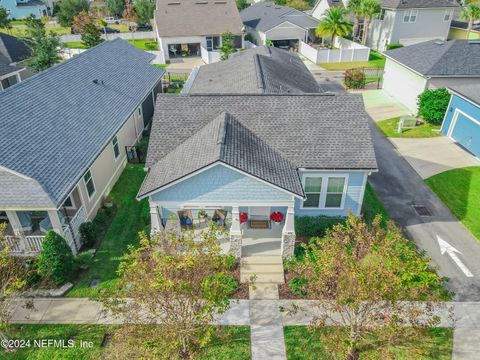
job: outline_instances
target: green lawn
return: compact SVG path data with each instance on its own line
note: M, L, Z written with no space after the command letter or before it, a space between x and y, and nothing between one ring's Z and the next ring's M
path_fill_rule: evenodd
M151 50L158 50L158 46L157 42L153 39L136 39L134 40L127 40L129 43L144 51Z
M111 191L110 196L115 204L117 209L116 213L109 226L94 258L94 262L90 269L81 274L73 289L67 293L66 297L98 297L100 289L108 289L112 288L117 280L116 271L122 256L126 252L128 245L134 245L138 244L138 233L143 230L148 231L150 220L148 202L147 200L137 201L136 196L145 175L142 164L128 164L120 178ZM96 288L90 288L89 285L93 279L100 279L100 285Z
M345 70L353 68L362 67L368 67L384 69L385 65L385 57L381 54L377 52L372 50L370 53L369 61L350 62L332 63L322 63L318 65L328 70Z
M379 128L385 136L389 137L404 138L418 138L435 137L440 136L440 126L434 125L427 123L420 125L410 129L403 129L402 133L397 133L398 123L401 117L396 117L394 118L380 121L376 123Z
M25 340L32 339L32 347L22 349L9 353L4 353L0 349L0 358L8 360L38 359L51 360L101 359L104 348L102 344L105 334L114 331L115 326L111 325L14 325L12 338ZM250 329L246 326L225 326L221 328L222 332L222 336L213 338L211 343L206 347L201 350L195 359L207 360L224 359L241 360L250 358ZM74 339L76 347L70 348L57 348L53 347L37 348L33 347L33 339L47 339L64 340L65 344L69 339ZM80 348L79 344L81 340L93 342L93 348Z
M371 185L367 183L365 191L363 203L362 208L362 214L364 218L367 223L371 223L378 214L382 215L384 225L390 218L386 210L381 202L375 193Z
M480 167L468 167L447 171L426 179L426 184L431 188L450 210L471 232L474 236L480 239Z
M25 31L27 27L25 21L18 20L14 24L12 21L12 26L17 25L9 29L0 29L0 31L14 36L20 37L25 36ZM46 25L46 30L51 31L58 35L63 35L71 33L71 29L68 27L56 26ZM109 24L108 27L119 30L121 32L128 32L128 26L123 24Z
M65 48L78 49L85 49L85 48L84 44L80 41L76 41L78 42L64 42L63 45Z
M453 342L453 330L444 328L432 328L422 330L420 336L413 337L405 343L390 347L386 347L386 344L379 341L377 335L367 339L370 345L362 351L360 355L360 359L379 360L385 359L387 350L392 356L388 357L400 360L419 359L451 360ZM320 341L320 335L327 336L331 328L324 328L320 329L315 332L310 332L306 326L288 326L284 328L287 357L290 360L307 360L338 359L345 358L340 354L331 354Z

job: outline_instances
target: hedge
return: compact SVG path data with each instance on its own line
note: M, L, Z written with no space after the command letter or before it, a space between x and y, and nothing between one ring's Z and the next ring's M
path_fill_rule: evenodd
M331 229L335 225L345 221L345 217L337 216L338 217L322 216L311 217L309 216L302 216L300 217L295 217L295 229L296 235L300 236L317 237L323 237L327 230Z

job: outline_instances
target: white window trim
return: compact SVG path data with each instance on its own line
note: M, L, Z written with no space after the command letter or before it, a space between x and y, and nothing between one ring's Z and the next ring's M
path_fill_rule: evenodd
M302 200L300 204L300 209L305 210L343 210L345 207L345 203L347 192L349 180L349 173L333 173L319 174L315 174L304 173L302 176L302 185L305 190L305 181L307 177L321 177L322 179L321 191L320 194L319 207L303 207L304 202ZM345 181L342 196L342 201L340 207L325 207L326 197L327 196L328 180L330 178L336 178L338 177L345 178Z
M418 18L418 10L405 10L403 13L403 23L416 23L416 22ZM409 20L405 21L406 15L408 12L408 19ZM411 20L413 15L415 16L415 21L413 21Z
M381 9L381 11L378 18L379 20L380 21L384 21L386 13L386 10L385 9Z
M453 14L453 9L446 9L444 15L444 22L448 22L452 20ZM445 19L448 14L448 20Z
M121 156L120 145L118 139L119 138L115 135L111 142L112 148L113 153L115 161L117 161ZM118 147L118 155L115 154L115 142L116 140L116 144Z
M89 169L82 177L85 189L87 195L89 200L91 200L95 195L97 191L96 189L96 185L94 181L93 175L91 169ZM87 183L85 180L85 175L88 173L90 173L90 180L92 181L94 188L94 192L90 195L87 187Z
M69 198L71 202L72 206L65 206L66 209L76 209L76 205L74 199L74 198L71 193L64 202L64 204L67 200Z

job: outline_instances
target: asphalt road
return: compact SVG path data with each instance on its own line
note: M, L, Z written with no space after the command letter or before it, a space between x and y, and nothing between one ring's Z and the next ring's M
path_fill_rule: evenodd
M374 189L392 218L406 233L408 237L416 243L419 248L425 250L427 254L432 260L433 265L438 267L439 274L449 279L447 285L448 289L454 292L456 301L480 301L480 243L450 212L431 190L426 186L421 178L378 129L372 120L371 126L379 169L379 172L372 174L369 180ZM458 253L451 249L442 255L437 237L438 236L456 249ZM419 216L412 205L421 205L426 207L432 216ZM471 272L472 277L467 277L465 273ZM460 270L463 264L464 271Z

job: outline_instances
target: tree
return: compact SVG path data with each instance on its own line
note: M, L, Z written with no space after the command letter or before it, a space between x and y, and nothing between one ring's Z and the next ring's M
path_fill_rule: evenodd
M441 124L446 113L451 96L447 89L443 88L437 89L428 89L418 96L418 104L419 110L418 114L423 117L425 121L432 124L437 125Z
M314 300L320 314L311 323L313 329L323 327L328 324L333 325L331 337L321 340L329 347L331 352L342 352L348 360L358 359L359 353L368 341L368 336L381 336L384 342L405 341L418 329L435 325L439 320L434 314L432 304L426 300L442 300L445 296L441 280L437 274L429 268L429 259L420 255L413 244L389 221L387 228L382 228L380 215L376 217L371 226L367 224L360 218L350 215L345 222L334 226L325 237L316 239L308 245L304 245L305 256L291 265L290 269L296 279L295 283L306 297ZM373 332L380 327L382 331ZM383 343L384 348L388 348L387 344Z
M69 280L73 270L74 262L74 258L71 249L64 238L52 230L49 230L46 235L42 243L42 250L38 258L38 266L40 274L45 278L51 280L56 285L62 285Z
M57 16L57 20L60 25L66 27L71 27L73 20L73 18L83 11L88 12L89 4L88 0L62 0L59 5L59 10Z
M377 0L362 0L361 5L360 12L364 19L363 35L362 40L362 44L365 45L367 40L367 36L369 28L371 21L375 16L379 15L381 11L381 7Z
M41 20L30 17L27 20L26 39L25 40L31 51L31 55L27 62L28 65L34 70L38 72L46 69L58 63L62 60L61 56L59 55L59 51L61 44L58 36L51 32L47 33L44 25Z
M149 24L151 19L153 18L154 8L155 8L155 4L153 1L149 0L135 0L134 4L134 8L138 18L138 23L141 24Z
M338 7L334 7L327 10L324 14L317 27L315 32L317 36L322 37L329 35L331 36L331 45L333 45L334 40L335 36L345 36L349 34L352 28L352 26L346 18L346 10Z
M110 292L104 300L105 305L115 315L120 315L126 325L116 331L111 342L111 352L122 358L154 358L158 357L192 359L197 350L208 343L215 329L209 325L213 321L216 314L220 314L227 310L230 302L229 295L237 288L237 283L232 276L232 267L235 263L234 257L222 255L218 238L219 229L212 224L210 228L202 232L199 238L194 239L193 231L180 234L173 231L156 232L150 239L144 234L140 234L140 248L131 248L123 258L118 271L120 278L118 285L118 293L113 300ZM160 325L154 329L136 325L140 322Z
M349 12L353 15L353 21L352 38L355 39L358 37L359 28L359 24L361 15L361 8L362 0L349 0L347 8Z
M226 32L222 34L222 44L220 48L222 54L221 56L221 60L227 60L231 54L235 52L233 37L232 33L230 32Z
M114 16L118 17L122 16L123 11L125 7L125 0L106 0L106 3L107 7L113 17Z
M0 28L6 29L10 29L11 27L9 16L6 8L4 7L0 7Z
M248 7L249 5L247 1L248 0L236 0L236 5L238 10L240 11Z
M83 45L87 48L90 48L95 46L103 42L104 40L102 39L100 35L99 28L94 24L86 24L83 28L82 32L81 33L81 41Z
M79 14L73 17L71 28L74 34L81 34L83 31L84 26L88 24L95 24L95 19L91 16L89 15L87 11L81 11Z
M132 39L133 37L134 26L137 20L137 15L132 4L131 0L125 0L125 8L122 15L124 20L125 21L129 24L129 28L132 32Z
M467 35L467 39L471 38L470 37L470 34L473 27L474 22L480 19L480 4L478 3L468 3L462 10L460 16L463 20L468 21Z

